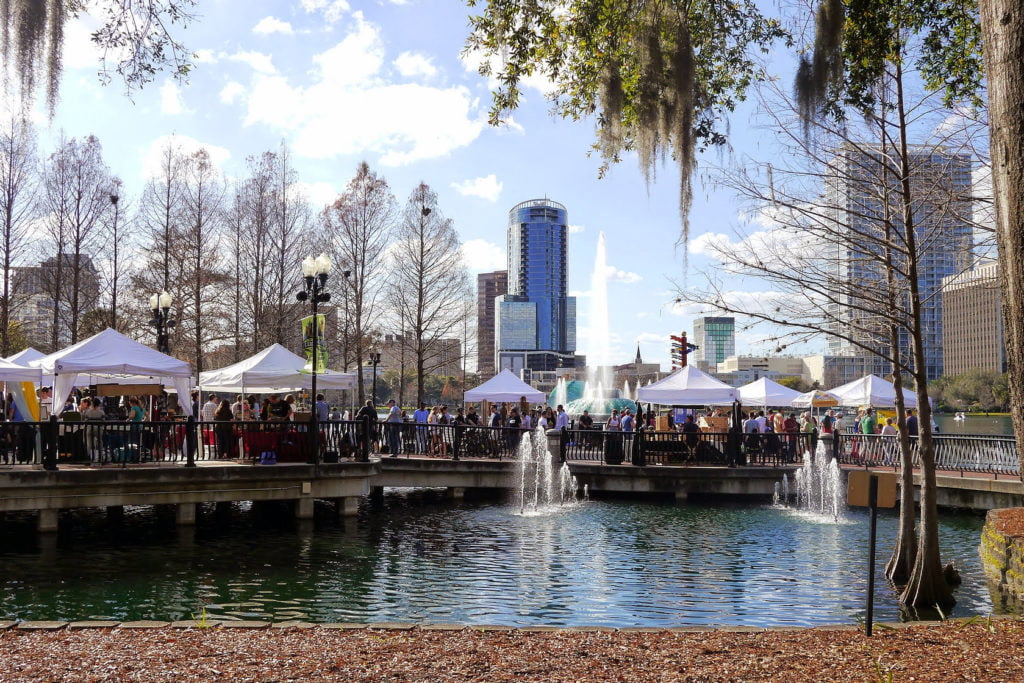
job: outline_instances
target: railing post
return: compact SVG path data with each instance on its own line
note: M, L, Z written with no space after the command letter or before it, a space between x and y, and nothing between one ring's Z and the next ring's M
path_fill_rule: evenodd
M57 461L58 447L57 438L58 434L57 419L56 415L51 415L46 423L40 424L40 429L45 431L46 438L42 439L43 451L42 455L43 469L47 471L58 471Z
M187 418L186 429L186 462L185 467L196 467L195 456L198 446L199 441L198 436L198 425L195 416L191 415Z
M637 428L634 434L632 448L631 459L632 465L640 467L645 466L644 439L644 435L645 427L642 426Z
M837 429L833 429L832 434L832 457L835 462L839 463L842 450L842 446L840 442L842 437L841 432Z
M560 463L564 463L567 461L568 441L569 440L567 428L563 426L560 430L559 435L559 459Z
M308 425L309 432L306 446L310 449L307 458L307 464L316 465L319 463L319 425L316 402L314 398L313 410ZM313 326L315 327L315 321Z
M453 461L458 461L460 458L460 452L462 444L463 433L464 427L461 425L453 425L453 437L452 441L453 451Z

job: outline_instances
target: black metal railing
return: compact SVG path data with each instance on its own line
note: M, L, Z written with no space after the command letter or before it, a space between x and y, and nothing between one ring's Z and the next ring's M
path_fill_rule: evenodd
M936 470L964 473L1019 475L1020 463L1015 438L1006 436L968 435L937 434L932 436L935 450ZM870 467L898 467L900 462L900 450L897 437L874 434L857 434L847 433L842 435L838 452L839 461L843 464ZM914 466L919 468L920 462L917 453L917 437L911 437L911 445L914 450Z
M0 465L33 464L52 470L62 464L128 465L156 463L188 464L222 460L258 464L366 461L371 456L514 459L526 432L522 429L449 424L445 425L376 422L369 420L319 422L319 439L314 439L308 422L220 421L131 422L119 421L56 421L45 422L0 422ZM897 437L848 433L819 436L815 434L741 434L730 432L683 433L646 430L635 432L605 431L598 426L592 429L566 429L558 437L558 458L572 462L630 463L639 465L706 466L802 464L805 455L821 443L842 465L898 468L900 458ZM1015 438L1004 436L934 434L936 467L939 471L1018 476L1020 465Z

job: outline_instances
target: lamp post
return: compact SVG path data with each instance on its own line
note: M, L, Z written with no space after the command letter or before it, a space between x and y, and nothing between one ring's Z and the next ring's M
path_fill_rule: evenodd
M330 301L330 294L324 291L332 264L330 257L323 253L317 257L308 256L302 261L301 270L303 277L303 289L297 293L296 297L299 302L310 301L312 310L311 341L311 381L312 411L310 423L311 443L310 464L317 465L319 458L319 432L317 398L317 380L319 353L318 347L319 331L318 303Z
M371 400L376 411L376 392L377 368L381 359L381 354L378 352L371 352L369 355L369 360L373 369L371 396Z
M173 297L167 291L163 291L158 294L154 294L150 297L149 302L153 317L150 321L150 325L156 328L157 336L157 350L163 353L169 353L169 332L177 323L170 316L170 307L173 302Z

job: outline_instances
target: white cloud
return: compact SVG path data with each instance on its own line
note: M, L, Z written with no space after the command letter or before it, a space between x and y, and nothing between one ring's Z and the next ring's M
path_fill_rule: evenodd
M275 33L280 33L290 35L295 33L290 23L268 15L258 22L252 29L254 33L261 35L269 35Z
M332 24L338 21L349 11L350 7L346 0L302 0L301 4L303 8L308 13L320 12L327 23Z
M394 66L403 77L414 77L421 76L427 78L434 77L437 73L437 69L433 64L430 57L422 54L407 51L400 54L393 62Z
M504 248L494 243L481 239L473 239L462 243L462 251L463 259L468 269L472 272L486 272L505 269L507 265L507 255Z
M225 104L232 104L241 96L245 93L245 89L243 85L235 81L231 81L222 88L219 94L220 101Z
M308 85L294 85L282 76L264 74L255 76L248 99L246 125L262 124L280 129L280 133L291 137L296 154L310 158L329 158L340 155L376 153L382 166L394 166L443 156L476 140L484 126L483 116L478 110L479 103L465 87L435 88L413 83L388 83L382 76L385 52L379 30L356 11L352 30L340 43L314 58L313 82Z
M572 234L576 234L581 233L585 230L585 226L576 224L571 224L567 226L568 233Z
M607 282L617 282L627 284L632 284L642 280L642 276L636 273L622 270L608 264L607 269Z
M198 64L205 63L216 63L218 60L217 56L211 49L199 49L194 52L193 61Z
M231 156L230 151L223 147L207 144L189 136L181 135L165 135L155 138L142 152L142 172L144 178L149 178L159 175L162 157L165 149L169 144L176 147L184 154L191 154L200 149L205 149L209 155L211 161L215 167L221 168Z
M638 344L668 344L670 335L645 332L638 335L635 340Z
M333 203L339 194L332 183L324 181L312 182L300 182L295 183L294 187L300 194L304 195L310 204L315 208L319 210L328 205Z
M253 51L241 51L226 56L227 60L240 62L246 64L258 73L268 75L273 75L277 73L277 69L273 65L271 55L261 53Z
M535 74L521 78L519 84L520 88L531 88L544 96L554 92L556 88L556 84L545 76ZM484 61L483 55L478 49L460 54L460 59L466 72L479 74L479 70ZM487 82L488 88L495 90L501 83L497 77L503 67L503 60L496 55L487 60L492 69Z
M489 174L488 176L470 179L460 182L452 183L451 186L463 196L475 196L491 202L497 202L503 188L503 183L498 181L495 174Z
M79 68L89 68L96 69L102 57L102 52L91 39L91 34L100 27L100 22L84 12L78 19L66 22L64 32L62 58L63 66L68 69Z
M160 109L163 114L170 115L179 115L186 112L181 91L175 83L171 80L166 80L160 89Z

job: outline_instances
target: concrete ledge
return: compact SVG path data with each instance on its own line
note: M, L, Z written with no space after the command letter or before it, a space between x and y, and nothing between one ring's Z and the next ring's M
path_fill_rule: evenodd
M284 622L274 622L270 624L270 629L311 629L316 627L317 625L309 622L293 621L286 621Z
M218 626L222 623L218 620L206 620L206 623L193 619L188 620L184 620L172 622L168 625L172 628L195 628L200 629L213 628Z
M507 632L516 630L515 627L503 625L473 625L469 627L471 630L485 632Z
M238 621L230 620L220 621L219 627L227 629L231 628L252 629L264 629L269 628L271 622L261 621L254 621L246 620Z
M678 627L671 627L665 630L675 633L705 633L717 630L715 627L693 626L682 626Z
M11 621L0 621L0 631L8 630L15 627L17 624L17 622Z
M69 623L67 627L69 629L81 629L104 628L115 628L119 626L120 622L115 621L93 620L88 620L84 621L78 621Z
M667 629L655 627L624 627L618 629L619 632L624 633L659 633L663 632Z
M741 626L724 626L716 628L716 631L727 633L763 633L767 631L764 627L746 626L739 625Z
M618 629L605 626L592 626L585 625L581 626L566 627L561 630L566 632L577 633L591 633L614 632Z
M411 630L417 626L417 624L410 622L381 622L368 624L366 627L372 630L384 630L407 631Z
M170 626L170 622L150 620L140 620L136 621L122 622L118 628L131 629L155 629Z
M368 624L358 623L325 623L317 625L321 628L335 630L362 630L368 628Z
M466 626L461 624L449 623L436 623L432 624L426 624L419 626L420 630L427 631L460 631L465 630Z
M528 626L520 627L516 630L525 633L535 633L558 632L564 630L560 627L554 626L538 625L540 626Z
M22 621L17 624L18 630L35 631L55 631L65 628L68 624L62 621Z

